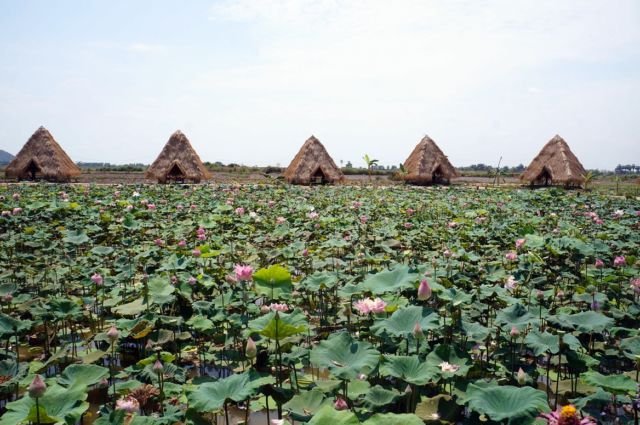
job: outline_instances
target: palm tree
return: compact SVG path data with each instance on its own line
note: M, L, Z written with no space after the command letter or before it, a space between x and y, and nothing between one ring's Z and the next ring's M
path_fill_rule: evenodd
M372 167L378 163L380 161L379 160L371 158L368 154L365 154L363 158L367 166L369 178L370 181L371 179L371 175Z

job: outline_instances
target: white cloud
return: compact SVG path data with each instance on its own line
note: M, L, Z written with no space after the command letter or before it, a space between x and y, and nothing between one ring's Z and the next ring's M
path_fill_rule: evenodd
M148 53L152 53L163 52L167 50L167 47L163 45L155 44L141 43L131 43L125 48L129 51L133 52Z

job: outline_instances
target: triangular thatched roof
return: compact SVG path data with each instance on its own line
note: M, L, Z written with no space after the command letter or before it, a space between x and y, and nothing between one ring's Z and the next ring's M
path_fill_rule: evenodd
M530 182L532 184L561 184L567 186L583 184L586 171L580 162L571 150L565 140L556 134L543 148L521 175L520 179Z
M68 181L72 178L81 174L81 170L69 157L55 140L49 131L41 126L29 139L13 160L9 163L5 169L5 177L10 178L22 179L41 178L52 181Z
M335 183L343 180L344 177L341 171L336 165L320 141L312 135L303 145L283 174L285 179L290 183L297 184L326 183Z
M205 166L185 135L179 130L171 135L158 157L147 170L146 174L146 178L151 179L155 179L162 183L172 180L176 180L180 181L189 180L197 183L211 178L211 174Z
M458 173L441 150L431 138L425 135L406 160L404 164L405 172L404 179L411 184L421 184L448 183L451 178L458 177Z

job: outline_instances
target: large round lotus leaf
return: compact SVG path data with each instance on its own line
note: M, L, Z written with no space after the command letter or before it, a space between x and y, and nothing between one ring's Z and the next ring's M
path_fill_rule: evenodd
M380 413L374 415L370 418L363 422L363 425L424 425L424 421L414 414L406 414L386 413L382 414Z
M411 335L417 322L424 332L439 328L439 315L429 308L417 306L410 306L395 311L392 316L386 319L377 321L371 328L374 333L379 336L385 333L392 336L405 338Z
M301 282L300 287L312 291L318 291L322 289L327 289L335 287L338 282L338 277L337 279L336 273L330 272L317 272L312 274L306 278Z
M400 379L408 383L419 385L424 385L431 380L434 376L427 363L420 361L419 357L414 355L415 356L385 356L382 364L380 370L381 375L386 376L392 376Z
M326 397L322 391L318 390L310 390L294 396L293 398L283 405L284 409L289 411L293 418L298 421L308 421L322 406L333 403L331 399Z
M615 321L613 319L595 311L586 311L569 315L561 314L557 316L560 322L570 324L572 328L582 333L600 332L614 325Z
M384 406L393 402L396 398L400 396L400 393L394 389L390 390L386 389L379 385L377 385L372 388L366 393L364 398L364 402L367 407L372 410L378 407Z
M623 339L620 343L620 349L623 351L624 355L630 359L636 359L636 356L640 355L640 336L631 337Z
M75 245L81 245L85 243L90 241L90 239L85 233L80 230L67 230L63 239L64 242Z
M442 394L429 398L422 398L421 402L416 407L415 414L425 421L452 423L455 423L460 412L461 408L451 396Z
M172 295L175 291L175 286L166 278L158 278L160 277L151 279L148 283L148 292L150 300L153 304L161 305L169 303L173 301L175 297Z
M74 364L66 367L58 379L58 383L69 388L75 386L87 387L98 383L103 378L109 375L109 369L97 365L87 364Z
M472 295L466 293L461 291L459 291L454 288L448 288L438 294L438 298L448 302L455 306L459 306L459 305L468 303L473 299Z
M415 282L419 279L419 275L416 273L412 273L410 268L404 265L400 265L391 270L386 270L367 277L363 282L358 285L359 290L363 292L370 292L375 295L380 295L389 292L399 292L406 289L414 288Z
M355 379L358 375L363 374L367 375L374 370L379 361L380 354L370 343L353 339L347 332L342 332L334 334L326 340L321 342L312 349L310 356L311 363L318 367L325 367L337 378L346 380Z
M199 412L213 412L223 407L225 403L230 400L236 402L244 401L253 395L257 387L255 381L259 377L249 372L245 373L232 375L230 377L214 382L207 382L199 385L196 390L190 393L188 397L190 407Z
M542 412L546 412L550 411L545 393L530 387L498 386L491 386L483 387L472 384L467 387L466 401L470 409L479 413L484 414L494 421L500 421L507 420L507 423L532 423L537 415Z
M260 269L253 274L253 279L255 283L255 290L258 294L267 296L275 300L284 294L290 294L292 290L292 284L291 275L287 269L279 265L273 265L269 267Z
M539 356L547 352L553 354L557 354L560 349L560 345L559 336L551 334L545 331L541 333L537 330L533 330L527 334L524 341L527 346L532 349L535 355Z
M515 327L519 329L523 329L532 324L536 325L539 321L538 317L530 313L527 308L518 303L517 303L498 312L496 316L496 323L503 325L507 330L511 330L511 328Z
M430 375L446 378L453 376L466 376L466 375L471 367L471 361L467 354L456 347L442 344L438 346L426 356L426 362ZM443 371L443 364L445 362L458 367L458 368L455 372Z
M603 390L613 394L622 395L628 395L635 394L637 387L637 383L629 377L621 374L613 375L603 375L594 371L589 371L580 376L587 383L593 386L602 388Z
M82 415L89 407L89 403L83 401L87 398L86 388L82 386L76 386L68 388L55 384L49 386L43 396L39 399L40 411L40 418L42 423L50 423L73 424L78 423ZM30 422L35 423L37 419L35 401L32 397L25 396L13 402L9 403L5 406L7 410L0 418L0 425L13 425Z
M349 410L338 411L331 405L326 405L321 408L308 423L310 425L359 425L360 423L354 413Z
M265 337L276 340L280 340L307 331L308 325L306 317L299 308L290 313L276 312L271 312L249 322L246 335L255 332Z

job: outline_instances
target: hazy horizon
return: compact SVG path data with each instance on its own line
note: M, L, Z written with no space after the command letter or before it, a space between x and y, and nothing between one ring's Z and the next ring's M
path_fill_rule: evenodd
M316 135L336 161L361 166L365 152L387 166L402 163L425 134L431 136L456 167L482 163L495 166L502 155L504 166L526 165L554 135L561 135L587 169L613 169L617 164L640 163L640 1L521 1L351 0L197 0L180 4L170 1L1 1L3 8L0 24L0 148L15 155L40 124L47 128L75 162L152 163L174 130L182 129L204 161L264 166L286 166L309 136Z

